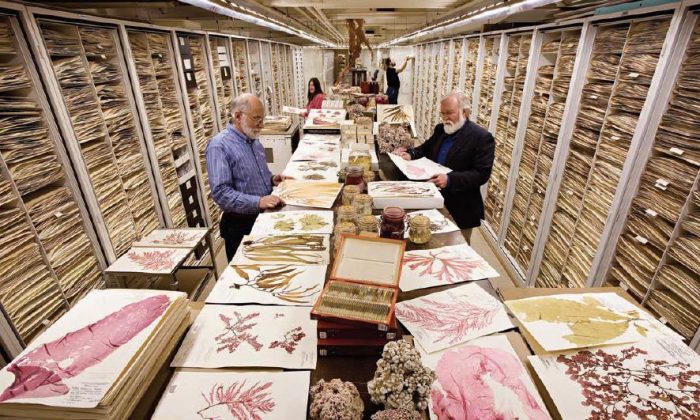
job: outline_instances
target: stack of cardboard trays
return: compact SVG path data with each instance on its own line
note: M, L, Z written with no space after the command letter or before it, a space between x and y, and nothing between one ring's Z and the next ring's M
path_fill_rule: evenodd
M172 353L189 323L188 300L183 292L109 289L92 291L32 342L24 351L0 372L0 416L37 419L48 418L103 419L127 419Z

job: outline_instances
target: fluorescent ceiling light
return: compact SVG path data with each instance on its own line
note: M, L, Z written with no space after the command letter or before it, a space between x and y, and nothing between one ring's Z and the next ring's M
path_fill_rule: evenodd
M318 44L333 48L337 45L319 38L304 31L297 29L268 16L264 16L257 12L240 6L235 6L247 12L243 13L233 9L227 0L221 0L225 5L217 4L209 0L181 0L182 2L226 16L230 17L260 26L294 35Z
M485 7L475 10L456 18L450 20L426 27L412 33L401 36L393 40L383 43L378 47L383 48L410 40L418 37L427 36L439 32L455 29L459 27L480 23L491 19L500 18L504 18L508 16L548 5L557 2L557 0L524 0L522 2L502 7L492 8L504 3L503 1L497 2L488 9ZM455 20L459 21L453 22Z

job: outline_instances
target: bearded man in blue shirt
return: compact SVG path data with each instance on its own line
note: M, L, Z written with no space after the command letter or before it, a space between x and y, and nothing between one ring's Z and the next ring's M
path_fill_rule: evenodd
M268 168L264 150L258 138L263 127L265 113L262 103L257 97L251 94L243 94L233 100L231 110L231 119L226 128L212 139L206 147L206 164L210 187L213 199L223 212L220 224L220 233L225 242L226 252L228 260L232 259L244 235L249 235L258 212L285 204L280 198L271 194L273 188L285 179L280 175L273 175Z

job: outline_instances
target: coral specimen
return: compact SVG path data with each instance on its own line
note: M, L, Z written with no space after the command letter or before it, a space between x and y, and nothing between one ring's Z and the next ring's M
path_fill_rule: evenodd
M339 379L333 379L327 382L322 379L310 388L311 403L309 411L310 419L315 420L331 419L338 420L354 420L361 419L364 409L364 405L357 389L351 382L344 382Z
M346 107L346 112L347 110L349 119L354 120L358 117L359 117L363 116L366 109L362 104L356 103L357 104L353 104Z
M377 363L377 369L372 380L368 382L367 387L373 403L381 403L388 408L413 407L419 410L427 409L429 395L432 383L435 379L435 373L430 369L422 365L417 350L404 340L386 343L381 358Z
M408 149L414 146L414 140L410 133L410 126L407 124L398 124L380 123L377 139L380 153L390 153L400 147Z
M419 412L411 409L405 408L398 408L396 409L389 409L380 411L376 413L371 416L371 420L422 420L423 418Z

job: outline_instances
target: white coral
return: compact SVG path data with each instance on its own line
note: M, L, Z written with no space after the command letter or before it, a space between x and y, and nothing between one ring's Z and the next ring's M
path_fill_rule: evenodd
M382 357L377 363L377 369L372 380L366 384L373 403L382 403L387 408L397 408L411 406L419 410L425 410L427 406L431 384L435 379L435 373L430 369L421 365L419 353L406 341L400 340L385 344Z

